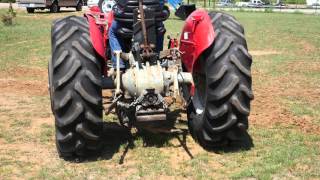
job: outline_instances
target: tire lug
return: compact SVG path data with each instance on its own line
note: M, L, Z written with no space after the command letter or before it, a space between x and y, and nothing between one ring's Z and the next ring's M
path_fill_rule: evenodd
M237 125L239 129L244 130L242 131L246 131L247 128L245 124L241 123L238 123Z

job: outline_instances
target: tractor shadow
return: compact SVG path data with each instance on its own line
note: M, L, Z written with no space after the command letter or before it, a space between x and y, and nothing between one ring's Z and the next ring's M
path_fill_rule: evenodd
M183 148L183 149L191 159L195 158L188 148L186 140L189 133L187 126L187 121L183 120L180 120L182 111L180 110L175 110L170 113L168 118L177 121L178 126L180 127L176 129L180 131L169 133L154 133L143 130L138 130L136 133L132 134L130 130L122 126L116 122L104 122L103 135L102 137L103 141L103 148L99 153L95 154L91 154L85 158L80 160L75 160L78 162L88 162L104 160L109 160L113 158L116 153L122 152L118 163L123 164L126 156L128 152L136 147L135 141L142 138L143 147L158 147L156 148L166 147ZM241 141L234 142L226 146L207 149L208 151L220 154L221 153L234 153L242 151L247 151L251 149L254 145L251 137L247 132ZM175 138L179 141L179 145L173 145L168 142ZM124 149L122 151L120 147L124 145Z
M149 147L155 147L159 148L164 147L173 146L169 143L171 140L176 138L181 143L173 147L178 148L183 148L190 157L191 160L193 157L187 146L186 139L189 133L187 129L179 129L179 132L167 133L155 133L140 129L136 133L132 134L129 129L125 128L119 124L114 122L112 123L108 122L104 124L104 128L103 139L104 139L103 148L99 155L95 155L95 157L91 157L88 161L104 160L108 160L113 158L114 154L118 153L122 151L118 164L123 164L126 156L128 152L136 147L135 143L138 139L142 141L142 146L146 148ZM120 150L120 147L125 145L123 150Z
M138 139L142 140L143 147L155 147L160 148L162 147L173 146L168 142L172 139L176 138L181 143L173 147L178 148L183 148L192 160L193 156L186 145L186 138L189 133L187 128L179 129L179 132L167 133L153 133L145 130L139 129L133 135L130 130L122 126L116 122L104 122L103 127L103 133L102 137L103 141L103 145L102 150L98 153L94 154L90 154L86 157L72 160L70 161L79 162L89 162L103 160L109 160L113 158L116 153L122 152L119 160L119 164L123 164L126 156L130 149L134 149L136 147L135 143ZM180 116L181 110L180 110L170 112L168 119L172 120L176 120L179 122L177 123L187 126L187 122L177 120L179 118ZM124 150L120 147L124 145Z
M227 153L235 153L244 151L248 151L255 146L254 145L253 140L251 136L246 132L243 132L241 140L234 141L224 146L213 147L209 149L207 149L208 151L213 152L218 154Z
M143 147L155 147L160 148L165 146L169 146L168 143L171 139L176 138L179 140L180 144L179 146L174 146L177 148L182 147L187 153L192 160L193 156L186 145L186 138L188 134L188 130L183 130L179 133L169 133L171 134L163 133L156 134L146 131L142 130L138 130L135 134L132 134L129 129L126 128L115 122L104 122L104 129L102 137L103 141L103 145L102 150L98 153L94 154L90 154L85 157L76 157L68 160L70 161L79 163L83 163L104 160L109 160L113 158L116 153L123 151L121 155L118 163L123 164L126 156L130 149L134 149L136 147L135 142L138 139L142 139ZM122 145L125 145L124 150L120 150Z

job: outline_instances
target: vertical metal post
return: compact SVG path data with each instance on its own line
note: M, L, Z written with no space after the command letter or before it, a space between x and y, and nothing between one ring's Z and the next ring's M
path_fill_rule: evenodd
M114 52L116 56L116 88L115 95L119 95L120 93L120 82L121 84L120 79L120 55L121 51L116 51Z
M143 5L143 0L139 0L139 8L141 21L141 25L143 33L144 39L144 43L145 47L148 46L148 42L146 29L145 20Z

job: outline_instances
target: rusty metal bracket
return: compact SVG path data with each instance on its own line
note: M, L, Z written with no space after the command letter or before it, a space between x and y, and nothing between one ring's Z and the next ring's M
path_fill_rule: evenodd
M142 57L150 57L150 55L153 51L152 52L152 47L150 46L148 42L147 31L145 21L145 16L143 6L143 0L139 0L139 7L140 17L141 19L140 20L143 34L144 40L144 44L140 47L144 50L143 51Z

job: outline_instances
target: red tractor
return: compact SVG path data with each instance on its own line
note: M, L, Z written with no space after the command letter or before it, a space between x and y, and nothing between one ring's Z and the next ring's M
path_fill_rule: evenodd
M171 128L175 121L167 117L171 100L181 97L184 101L187 114L189 131L194 139L205 149L209 150L218 146L224 146L231 142L240 141L245 135L248 128L248 119L250 108L250 101L253 99L251 73L252 58L248 52L243 28L233 16L220 12L207 12L203 10L195 10L187 18L181 33L180 40L170 39L168 49L162 50L157 50L157 33L165 33L165 29L160 29L157 25L168 18L168 12L162 12L158 0L128 0L122 10L123 14L119 16L112 12L106 14L102 13L98 7L93 7L82 17L72 16L63 18L55 21L52 26L52 58L49 63L49 86L52 110L55 117L56 145L60 156L64 158L72 156L83 156L90 152L98 150L101 146L103 127L103 113L108 114L114 109L122 126L162 132ZM120 51L111 52L109 47L110 43L109 30L113 21L123 22L124 26L118 29L118 35L127 40L126 47ZM111 103L107 108L103 108L102 89L112 89L113 95L111 99ZM126 68L120 68L120 60L127 64ZM111 57L115 58L115 66L111 65Z

